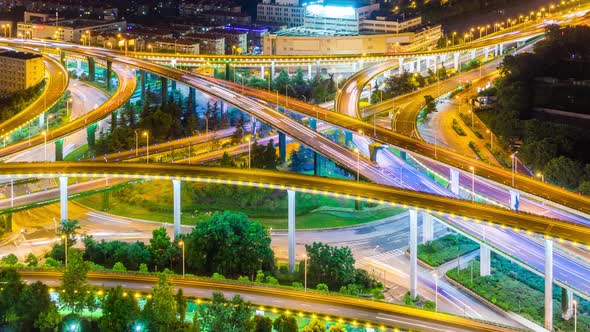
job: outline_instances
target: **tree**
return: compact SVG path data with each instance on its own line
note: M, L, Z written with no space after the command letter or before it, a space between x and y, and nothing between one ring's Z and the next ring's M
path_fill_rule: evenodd
M0 289L0 321L4 322L8 319L6 318L15 315L16 306L24 288L24 284L22 281L20 274L13 269L5 269L0 272L0 281L3 285Z
M176 313L177 315L177 305L172 285L168 282L165 274L160 274L158 284L154 287L152 292L153 294L152 298L147 302L143 312L144 319L148 322L149 327L151 331L162 331L160 332L170 331L172 326L177 322Z
M187 308L187 302L182 290L182 288L179 288L175 298L177 306L177 313L181 322L185 321L186 312Z
M278 332L297 332L298 330L298 326L297 321L294 316L290 315L282 314L274 320L273 325L274 329Z
M356 270L354 266L355 262L352 253L348 247L333 247L319 242L315 242L311 245L306 245L307 257L309 257L307 269L308 273L308 281L312 284L317 284L321 282L326 283L330 289L336 290L345 285L355 283L355 274ZM302 267L299 271L303 271Z
M324 323L316 319L312 319L309 324L303 328L301 332L325 332L325 327Z
M148 269L147 265L145 263L141 263L139 267L139 272L146 273L150 272L148 270Z
M81 227L78 221L73 219L65 219L60 221L59 234L63 236L67 236L67 244L71 247L75 245L77 241L76 236L77 232Z
M6 265L11 266L16 265L18 262L18 257L14 254L11 253L7 255L3 257L2 257L1 261L2 265Z
M85 299L89 286L87 280L87 274L90 268L89 264L83 260L83 255L80 250L71 248L73 249L68 250L68 266L62 278L62 293L60 293L60 299L63 304L74 312L79 312L85 307Z
M16 304L16 311L21 323L21 327L23 331L31 330L39 316L43 312L49 309L51 301L49 295L48 287L44 284L38 281L25 287Z
M112 270L116 272L126 272L127 270L125 266L120 262L116 262L113 266Z
M250 221L245 214L226 211L222 213L215 213L209 221L198 223L186 240L186 260L188 269L194 273L210 275L216 272L228 276L252 275L258 270L272 271L274 267L274 255L270 246L270 238L265 228L258 222Z
M152 237L150 240L149 250L150 250L153 263L156 267L164 268L170 264L170 249L172 245L172 242L164 227L161 227L152 231Z
M570 188L577 188L578 182L583 175L583 168L580 163L564 156L560 156L549 161L545 167L544 170L545 177L549 180L554 182L558 185Z
M222 157L219 162L219 165L222 167L227 167L232 168L230 167L235 167L235 163L233 158L226 152L225 151Z
M55 303L51 301L47 309L40 313L34 323L35 327L44 331L48 330L51 331L55 331L55 330L61 321L61 317L58 311L58 309Z
M231 332L252 331L252 322L250 318L252 314L251 309L251 304L248 302L244 302L242 298L238 295L234 296L231 301L227 301L221 292L215 291L212 295L211 304L199 306L199 313L204 327L209 331L226 331Z
M426 95L425 97L424 95L425 105L425 109L426 115L427 115L433 112L436 112L436 103L435 99L431 96L430 95Z
M272 321L270 318L258 315L255 315L253 319L254 330L252 331L257 332L272 332Z
M103 315L101 318L99 323L101 331L113 331L113 332L129 330L130 325L140 316L140 309L134 296L126 296L124 289L120 286L117 286L108 290L104 298L102 307Z
M25 259L25 263L26 263L28 267L37 267L38 263L38 259L33 253L29 253L26 257Z
M346 330L342 324L340 323L332 325L329 329L328 332L346 332Z

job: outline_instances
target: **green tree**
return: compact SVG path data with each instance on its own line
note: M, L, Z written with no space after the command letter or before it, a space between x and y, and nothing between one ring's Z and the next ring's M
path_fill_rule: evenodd
M2 257L1 261L2 265L12 266L17 264L18 262L18 258L15 254L11 253L7 255L3 257Z
M254 330L252 331L257 332L272 332L272 321L270 318L258 315L255 315L253 319Z
M102 310L103 314L99 323L101 331L111 331L115 332L120 331L127 331L134 321L140 317L140 310L136 299L132 296L128 296L120 285L115 287L108 290L103 300Z
M176 315L177 313L177 305L172 285L168 282L165 274L160 274L158 284L154 287L152 292L153 294L151 299L147 302L143 312L144 319L148 322L149 328L152 331L163 332L172 330L171 329L177 321Z
M433 112L436 112L436 103L435 99L431 96L430 95L426 95L425 97L424 95L425 105L425 109L426 115L427 115Z
M116 262L113 266L112 270L116 272L126 272L127 270L124 264L120 262Z
M343 325L340 323L332 325L329 329L328 332L347 332Z
M38 316L34 323L35 327L43 331L55 331L57 327L61 321L61 317L58 310L57 306L54 302L50 302L46 310L42 311Z
M87 281L87 274L90 268L89 264L83 260L83 255L80 250L71 248L73 249L68 250L68 265L62 279L62 293L60 293L60 300L63 304L74 312L78 312L85 308L85 299L89 285Z
M325 327L324 323L316 319L314 319L310 321L309 324L302 329L302 332L325 332Z
M322 282L327 284L330 289L336 290L343 286L350 284L355 283L355 276L356 270L354 266L355 262L352 253L348 247L333 247L319 242L315 242L311 245L306 245L307 257L309 257L307 269L308 273L308 282L313 285ZM299 271L303 271L302 267Z
M295 317L291 315L282 314L274 320L273 324L273 328L278 332L297 332L298 330L298 326L297 321Z
M549 180L556 183L558 185L570 188L577 188L579 181L583 174L583 168L580 163L565 156L560 156L549 161L545 167L544 170L545 177Z
M148 269L147 265L145 263L141 263L139 267L139 272L146 273L150 272L148 270Z
M73 219L66 219L60 221L59 234L63 236L67 236L67 240L68 246L73 246L75 245L77 241L76 236L77 232L81 227L78 221Z
M164 227L161 227L152 231L152 237L150 240L149 251L150 249L152 260L153 258L153 264L161 269L170 265L171 253L170 249L172 245L172 242Z
M25 265L26 263L28 267L37 267L38 263L38 259L37 256L32 253L29 253L25 259Z
M187 302L185 297L184 296L182 288L179 288L175 298L177 306L177 313L181 322L185 321L186 312L187 308Z
M251 331L253 326L250 318L252 314L251 309L251 304L248 302L244 302L242 298L238 295L234 296L231 301L227 301L221 292L213 292L210 304L199 307L199 315L202 319L203 327L210 331L223 331L232 332Z
M20 298L25 286L21 278L20 274L13 269L5 269L0 272L0 281L3 285L0 289L0 322L6 322L8 317L12 317L16 316L16 305Z
M227 276L252 275L258 270L272 271L274 267L274 255L270 246L270 238L265 228L258 222L250 221L244 213L227 212L214 214L209 221L198 223L186 240L186 260L189 271L199 274L211 275L216 272Z
M38 281L25 287L22 293L19 297L16 306L16 311L23 331L31 330L34 326L35 321L36 321L41 313L49 309L51 301L49 295L48 287L44 284Z

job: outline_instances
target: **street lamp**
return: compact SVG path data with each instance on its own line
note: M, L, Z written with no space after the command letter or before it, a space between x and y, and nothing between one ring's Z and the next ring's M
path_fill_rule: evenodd
M357 182L361 181L360 180L360 152L358 148L355 148L354 150L357 154Z
M573 306L574 316L574 332L577 332L577 301L575 300L572 301Z
M435 312L438 312L438 279L439 277L437 273L435 272L434 271L435 284Z
M149 164L149 133L148 131L144 131L142 135L146 137L146 146L147 150L146 157L146 163Z
M539 172L537 172L536 175L539 179L540 178L543 183L545 182L544 179L544 174L543 174Z
M182 248L182 273L183 279L185 276L185 244L183 240L179 241L179 246L183 247Z
M138 134L137 130L134 130L135 136L135 152L136 152L135 154L137 158L138 155Z
M44 160L47 161L47 132L45 131L43 131L42 134L44 137Z
M304 292L308 291L307 290L307 264L308 256L306 254L303 256L304 260Z
M519 152L517 151L511 155L512 163L512 187L516 186L515 185L515 174L517 170L517 166L518 160L516 156L516 154Z
M488 128L486 131L490 136L490 142L491 150L493 150L493 134Z
M474 130L474 112L472 110L468 110L468 113L472 114L471 115L471 126ZM480 67L481 69L481 66Z
M250 170L251 166L251 137L247 137L248 147L248 167Z
M469 169L471 170L472 174L472 202L476 201L475 200L475 192L474 188L475 176L475 168L472 166L470 166Z

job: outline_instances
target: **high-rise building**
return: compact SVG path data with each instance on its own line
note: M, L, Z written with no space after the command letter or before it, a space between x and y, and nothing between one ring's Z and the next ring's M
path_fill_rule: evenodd
M288 28L301 26L304 24L305 10L305 6L302 0L263 0L263 2L258 4L257 9L257 22L270 22L274 24L285 24Z
M0 53L0 68L3 68L0 72L0 96L4 96L33 87L40 83L43 79L45 74L45 67L43 61L42 56L38 54L13 51L8 50Z

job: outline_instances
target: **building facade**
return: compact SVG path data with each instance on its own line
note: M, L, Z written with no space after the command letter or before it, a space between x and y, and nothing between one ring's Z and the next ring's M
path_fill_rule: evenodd
M34 38L51 39L77 43L84 43L84 39L89 40L95 34L106 32L125 32L127 25L125 21L105 21L81 19L74 19L72 20L61 20L57 22L34 22L26 20L17 24L17 36L23 38Z
M0 68L3 68L0 72L0 96L4 96L33 87L40 83L43 79L45 75L45 67L43 61L42 56L37 54L13 51L4 51L0 53Z
M257 22L269 22L283 24L289 28L301 26L304 24L305 11L305 7L302 5L300 0L264 0L257 5Z

